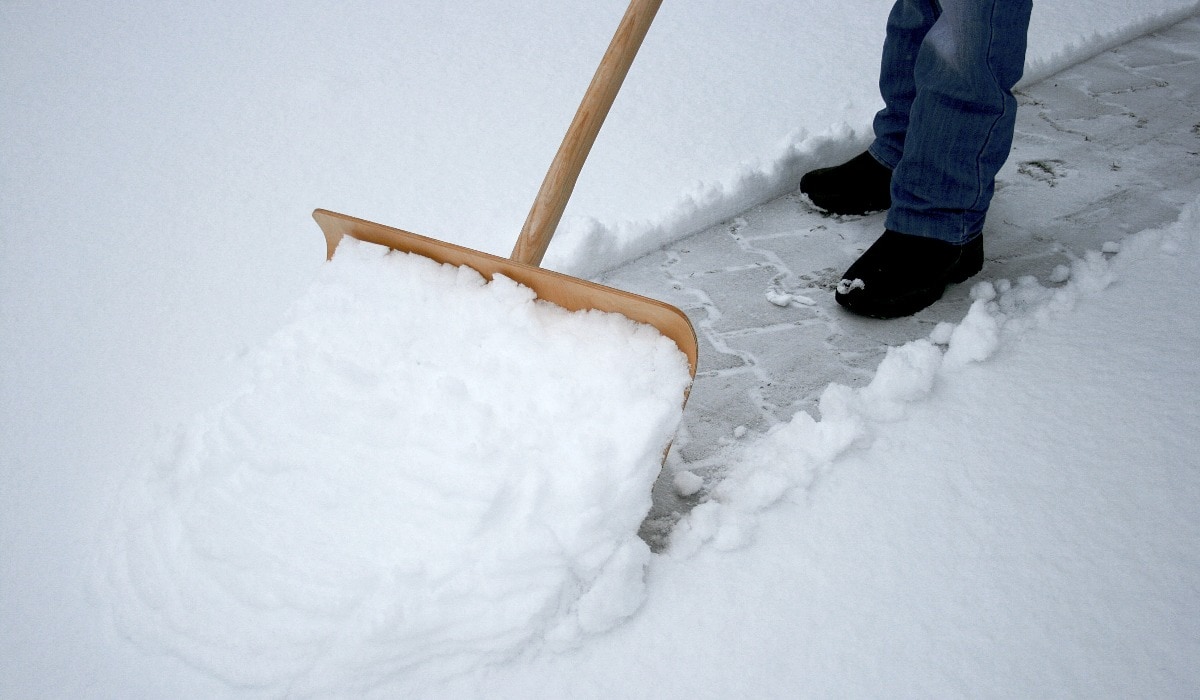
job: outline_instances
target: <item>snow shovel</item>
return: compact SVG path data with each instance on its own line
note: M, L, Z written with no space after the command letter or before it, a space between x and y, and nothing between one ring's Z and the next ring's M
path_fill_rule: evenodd
M593 309L619 313L637 322L649 324L676 343L687 357L693 379L697 363L697 341L694 329L684 312L666 303L540 268L540 263L559 222L585 160L662 0L632 0L589 86L543 182L511 254L507 259L360 219L320 209L312 213L327 239L327 254L330 258L344 235L457 266L469 266L489 280L498 273L532 289L537 296L572 311Z

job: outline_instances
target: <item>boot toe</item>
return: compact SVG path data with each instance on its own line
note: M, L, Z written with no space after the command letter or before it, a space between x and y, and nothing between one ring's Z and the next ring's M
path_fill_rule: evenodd
M964 281L981 270L983 263L982 236L977 236L966 244L957 245L938 240L887 230L845 273L836 290L835 299L844 308L859 315L883 319L909 316L929 306L941 298L947 285Z

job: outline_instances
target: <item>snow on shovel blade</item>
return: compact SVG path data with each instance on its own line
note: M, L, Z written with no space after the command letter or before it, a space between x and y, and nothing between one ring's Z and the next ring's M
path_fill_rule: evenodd
M637 533L649 511L665 448L675 433L692 375L686 356L670 338L619 313L570 312L503 274L521 275L520 266L500 265L490 283L470 264L454 265L365 240L388 230L325 214L325 223L350 227L306 294L290 309L283 327L246 358L251 379L231 397L197 416L131 477L116 519L104 576L121 633L153 653L168 652L229 682L268 695L367 695L392 681L427 689L445 673L457 673L510 659L526 648L566 649L627 619L643 602L650 549ZM467 256L449 245L449 258L485 267L486 256ZM569 281L578 301L596 293L591 284Z
M397 251L413 253L440 263L471 267L489 280L498 273L532 289L540 299L551 302L570 311L595 310L618 313L634 321L650 325L675 342L687 358L691 375L695 377L698 351L697 338L691 322L681 310L663 302L570 276L372 222L325 210L319 209L312 214L326 237L328 258L332 258L338 244L344 236L385 246Z

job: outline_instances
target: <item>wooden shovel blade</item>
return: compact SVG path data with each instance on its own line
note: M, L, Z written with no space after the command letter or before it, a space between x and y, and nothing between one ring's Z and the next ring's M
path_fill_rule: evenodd
M313 214L327 241L327 256L331 258L338 244L344 236L423 256L440 263L471 267L489 280L498 273L532 289L538 297L571 311L594 309L621 314L634 321L651 325L676 343L687 358L691 375L695 377L698 351L697 338L691 322L681 310L666 303L534 266L448 243L409 232L318 208Z

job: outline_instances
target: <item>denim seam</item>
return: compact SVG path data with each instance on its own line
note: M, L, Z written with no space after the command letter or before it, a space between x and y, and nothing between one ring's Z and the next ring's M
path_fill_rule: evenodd
M982 175L983 165L982 161L995 135L998 126L1004 119L1008 112L1009 106L1002 88L993 68L993 54L996 36L995 27L995 17L998 3L992 2L992 20L987 27L989 32L987 56L988 73L999 95L1001 109L989 129L976 159L976 196L971 209L978 209L983 198L986 187ZM964 234L970 233L964 230Z

